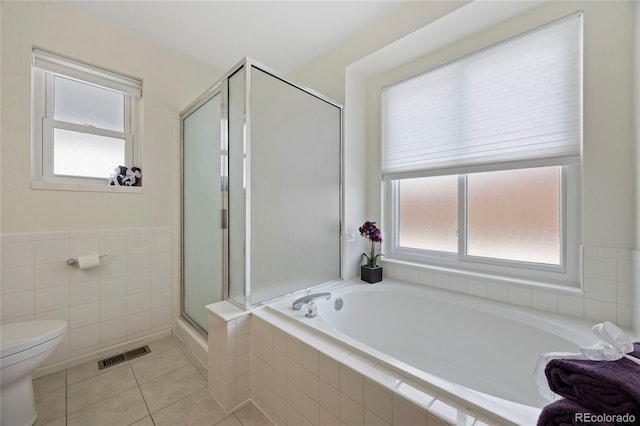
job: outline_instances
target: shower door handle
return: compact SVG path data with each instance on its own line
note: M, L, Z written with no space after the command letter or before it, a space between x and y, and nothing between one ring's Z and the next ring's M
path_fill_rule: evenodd
M220 228L223 229L227 229L228 227L228 209L220 209Z

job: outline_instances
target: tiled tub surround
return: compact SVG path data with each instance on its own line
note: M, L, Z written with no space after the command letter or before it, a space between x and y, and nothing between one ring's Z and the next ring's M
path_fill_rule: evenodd
M210 324L216 328L215 333L210 330L209 371L209 390L225 410L230 411L250 398L277 425L320 425L324 426L357 425L409 425L438 426L452 424L481 426L500 424L501 420L489 412L472 412L463 405L441 396L409 379L400 372L377 363L364 354L349 350L343 345L268 308L256 310L250 313L241 311L225 302L210 305ZM224 384L216 387L214 380Z
M632 327L634 319L633 315L634 285L636 293L640 293L633 275L633 260L638 254L632 250L624 249L583 246L582 289L563 289L551 286L545 287L534 287L511 282L507 279L500 280L451 272L441 269L418 266L400 262L388 262L383 259L385 277L448 290L516 305L593 321L595 323L609 320L622 327Z
M172 321L172 249L171 226L154 228L136 228L87 231L5 234L1 236L1 280L0 291L1 307L0 318L1 322L41 319L61 319L69 322L69 331L46 365L58 364L62 369L99 353L114 354L112 349L146 341L171 333ZM110 252L109 256L102 258L99 266L84 270L66 264L66 260L90 252L102 254Z
M257 310L245 312L224 301L210 305L209 364L209 390L226 410L230 410L250 398L278 425L318 424L322 425L361 424L373 425L434 424L527 424L537 417L537 409L506 402L488 395L480 395L416 369L350 339L338 333L337 337L315 330L313 323L303 318L293 319L290 312L278 312L280 306L290 307L291 297ZM591 320L581 321L562 315L550 315L549 319L542 313L531 310L523 314L538 318L542 327L549 327L554 318L570 328L559 334L564 338L581 336L582 344L590 344L596 337L590 333ZM515 309L502 304L502 310L509 311ZM297 311L292 315L303 317L304 311ZM445 296L456 298L453 293L442 292ZM413 288L421 292L420 285ZM364 286L372 290L376 286ZM247 366L247 350L250 355Z

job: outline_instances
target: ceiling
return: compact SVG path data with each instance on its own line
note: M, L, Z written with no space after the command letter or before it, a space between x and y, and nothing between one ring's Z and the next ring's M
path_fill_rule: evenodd
M244 57L248 56L285 74L289 73L323 53L337 46L355 33L388 14L401 5L404 1L326 1L175 1L64 1L70 6L82 10L160 44L218 68L223 71L230 68Z

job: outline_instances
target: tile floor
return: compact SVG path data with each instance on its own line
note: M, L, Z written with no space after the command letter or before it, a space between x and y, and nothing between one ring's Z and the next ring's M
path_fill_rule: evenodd
M225 413L207 391L207 372L174 335L148 344L152 353L99 371L96 360L34 380L34 393L39 416L36 425L61 426L189 426L267 426L272 424L266 416L251 403L230 414Z

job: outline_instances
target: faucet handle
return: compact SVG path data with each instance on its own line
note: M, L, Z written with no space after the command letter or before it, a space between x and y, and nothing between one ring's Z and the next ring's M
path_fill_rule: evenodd
M317 307L313 300L312 300L307 303L308 313L304 315L307 318L312 318L316 317L317 313Z

